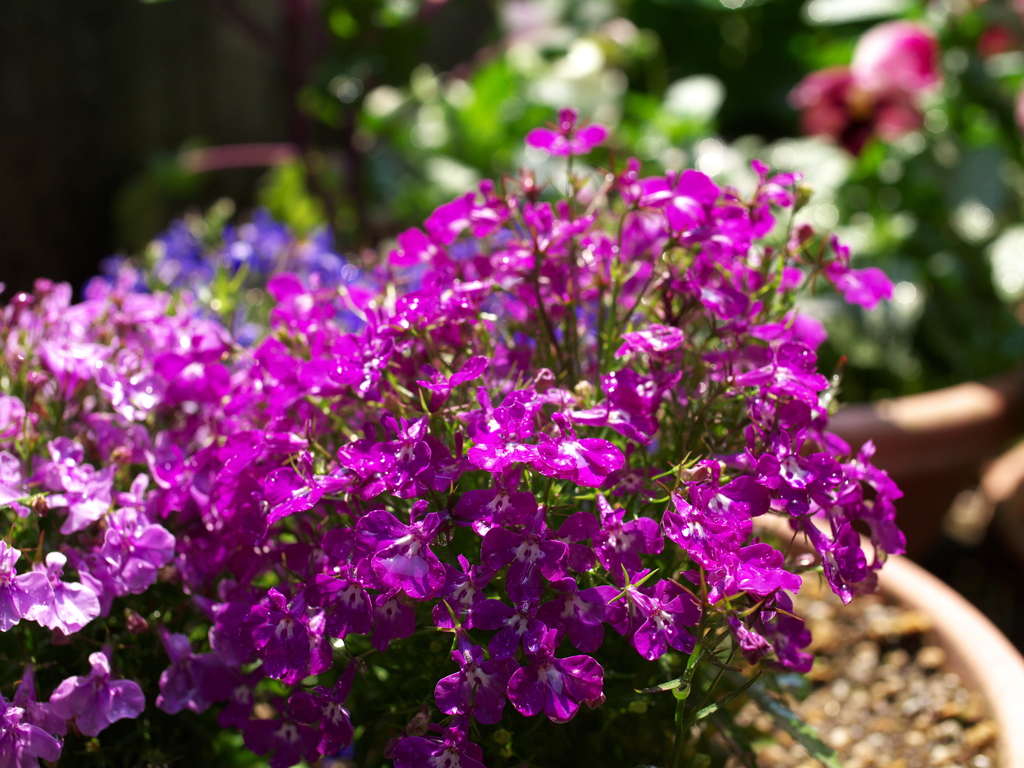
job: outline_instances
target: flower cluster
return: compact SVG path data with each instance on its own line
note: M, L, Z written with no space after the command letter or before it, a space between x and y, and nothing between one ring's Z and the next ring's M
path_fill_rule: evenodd
M810 540L825 578L844 601L869 588L886 555L903 551L893 505L900 492L871 462L871 445L855 451L826 430L833 384L815 368L822 327L792 311L793 294L817 279L832 281L849 300L871 306L892 290L882 273L852 269L845 248L804 228L789 235L782 223L797 204L796 179L755 163L758 186L745 196L693 170L645 178L632 160L592 184L572 176L567 195L555 199L528 171L500 186L488 182L436 210L423 225L400 234L388 261L353 290L346 284L275 271L265 283L272 304L262 336L246 345L196 303L192 291L141 293L131 280L93 282L83 302L72 305L68 287L42 282L4 307L0 408L0 497L9 530L0 546L0 630L33 632L18 690L0 721L0 742L19 768L56 758L64 733L98 734L114 721L137 717L145 706L142 688L121 672L129 648L155 637L165 660L154 705L167 713L216 709L220 726L241 729L247 746L279 768L349 748L358 724L367 729L356 748L393 759L396 768L484 764L476 729L505 722L511 711L561 724L606 700L609 635L657 676L683 659L682 683L698 685L700 662L724 665L735 653L753 667L808 671L810 633L792 610L803 564L755 537L755 518L777 516ZM37 702L32 664L42 670L49 647L76 645L77 637L102 643L78 674L53 685L47 702ZM535 133L530 142L568 156L589 152L605 133L565 111L556 131ZM114 626L126 599L153 598ZM380 700L402 688L412 708ZM866 555L855 526L869 532L874 551Z

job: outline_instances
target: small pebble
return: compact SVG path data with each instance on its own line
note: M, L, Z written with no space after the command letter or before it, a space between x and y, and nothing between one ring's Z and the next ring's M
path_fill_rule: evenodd
M924 646L917 654L917 664L924 669L931 671L940 668L946 661L947 656L945 651L941 647L935 646Z
M845 728L836 728L829 732L825 739L827 743L835 749L839 750L844 748L852 742L852 738L849 731Z
M955 755L955 749L948 745L936 745L929 751L929 762L936 766L948 764L952 760Z
M964 745L970 749L975 750L981 749L995 741L998 735L998 728L995 722L991 720L984 720L971 727L964 733L963 740Z
M914 747L921 747L928 741L924 733L918 730L914 730L906 733L904 737L904 742L907 746Z

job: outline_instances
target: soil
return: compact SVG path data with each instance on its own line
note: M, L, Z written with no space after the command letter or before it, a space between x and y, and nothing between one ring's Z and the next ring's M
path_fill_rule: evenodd
M810 693L804 700L794 703L793 709L818 730L820 738L837 751L845 768L996 768L999 764L996 746L998 730L980 696L966 688L932 633L930 620L925 613L886 604L879 595L862 596L846 607L815 579L807 581L796 604L796 613L806 619L815 639L810 649L816 656ZM775 737L758 750L758 764L773 768L821 768L802 747L783 733L773 730L771 721L751 704L739 712L739 720Z

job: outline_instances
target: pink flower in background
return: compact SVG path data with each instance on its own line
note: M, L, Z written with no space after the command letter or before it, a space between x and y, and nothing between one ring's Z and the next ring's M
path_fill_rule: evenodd
M933 88L941 82L941 73L939 67L939 45L934 33L919 24L900 20L881 24L872 28L861 37L854 51L851 69L858 84L872 91L899 89L915 93Z
M920 96L935 88L941 81L938 41L930 30L913 22L896 21L878 25L867 32L858 42L851 65L832 67L808 74L789 94L790 104L801 111L801 128L807 134L830 136L853 154L858 154L873 135L890 142L919 127L923 121L919 104Z

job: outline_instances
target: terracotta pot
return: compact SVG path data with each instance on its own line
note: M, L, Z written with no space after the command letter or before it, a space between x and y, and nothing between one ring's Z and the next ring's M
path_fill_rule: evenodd
M952 665L968 686L978 691L985 697L992 717L999 726L1000 768L1024 768L1024 659L1012 644L992 623L964 598L944 583L905 557L893 557L887 562L880 573L880 586L883 593L899 603L924 612L930 616L937 636L947 652Z
M983 464L1002 450L1008 441L1024 432L1024 373L1024 368L980 383L972 382L927 393L840 408L830 421L830 428L856 450L870 438L877 448L875 463L889 473L906 494L898 503L898 523L907 536L909 557L919 558L928 553L939 539L943 516L958 492L978 485Z
M896 556L888 559L879 573L880 592L894 602L927 615L939 642L947 652L948 662L966 685L984 696L991 718L998 724L999 768L1024 768L1024 657L990 620L956 591L906 557ZM783 518L765 516L756 520L756 525L762 530L789 540L793 532ZM793 544L799 549L808 551L801 536ZM862 539L862 546L870 558L871 546L867 539Z
M980 487L981 496L989 507L994 510L995 523L1002 543L1020 560L1024 563L1024 442L1020 442L992 461L985 471Z

